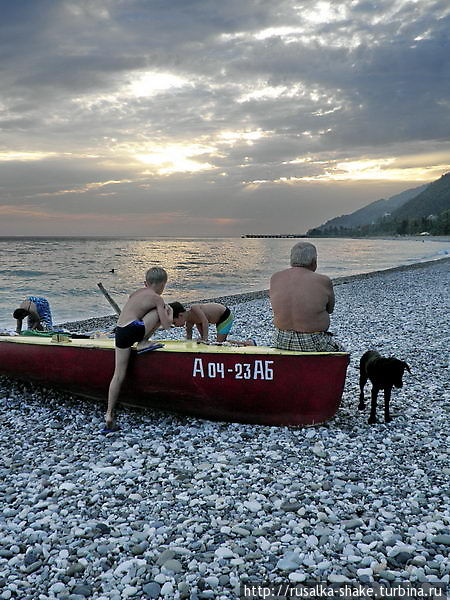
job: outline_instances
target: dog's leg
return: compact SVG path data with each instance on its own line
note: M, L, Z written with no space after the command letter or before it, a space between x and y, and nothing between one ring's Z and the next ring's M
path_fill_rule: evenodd
M386 387L384 391L384 413L385 421L386 423L391 421L392 419L390 415L390 400L392 387Z
M359 385L360 389L359 402L358 409L360 410L364 410L365 406L364 395L364 388L366 384L368 378L366 374L361 370L360 372Z
M369 424L373 424L377 423L376 416L376 412L377 398L379 390L379 388L377 388L373 383L371 394L371 407L370 414L368 422Z

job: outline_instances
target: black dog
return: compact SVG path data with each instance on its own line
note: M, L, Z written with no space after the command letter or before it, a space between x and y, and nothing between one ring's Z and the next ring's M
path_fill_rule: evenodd
M411 374L410 368L407 363L394 357L384 358L377 352L373 350L368 350L360 359L360 393L358 409L362 410L365 408L364 395L364 386L369 378L372 384L371 399L371 409L368 423L372 424L376 423L376 406L378 393L382 388L384 391L384 410L385 422L390 422L391 418L389 410L389 405L392 387L403 388L403 383L402 379L405 369Z

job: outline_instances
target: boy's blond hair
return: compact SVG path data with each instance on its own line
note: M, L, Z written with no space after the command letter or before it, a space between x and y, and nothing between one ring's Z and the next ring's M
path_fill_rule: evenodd
M167 281L168 277L167 273L164 268L160 267L153 267L147 270L146 277L146 282L149 284L158 284Z

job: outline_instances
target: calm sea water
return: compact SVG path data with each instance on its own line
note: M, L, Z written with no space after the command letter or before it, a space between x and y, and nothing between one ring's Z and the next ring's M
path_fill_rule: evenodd
M0 238L0 327L15 327L11 312L28 294L41 295L49 298L55 323L111 314L112 309L96 285L101 281L120 306L124 304L129 293L142 285L146 270L151 266L160 265L165 267L169 275L165 296L168 301L175 300L186 302L206 298L266 289L272 273L288 266L290 249L297 240L268 238L255 239L239 238L128 239L82 238ZM317 246L319 255L318 271L334 277L360 273L439 258L450 253L450 240L418 239L385 240L317 239L311 241Z

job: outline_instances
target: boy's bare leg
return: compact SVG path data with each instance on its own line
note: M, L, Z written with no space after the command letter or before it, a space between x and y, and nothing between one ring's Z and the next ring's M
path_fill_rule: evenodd
M108 397L108 402L107 411L105 417L105 427L109 429L113 427L114 421L113 412L118 399L122 383L125 377L131 350L130 348L123 349L115 347L115 371L110 383Z
M137 348L139 350L141 350L149 345L149 339L153 334L156 330L160 324L159 316L156 309L153 309L146 314L142 319L144 323L145 327L145 333L144 337L142 341L138 343Z

